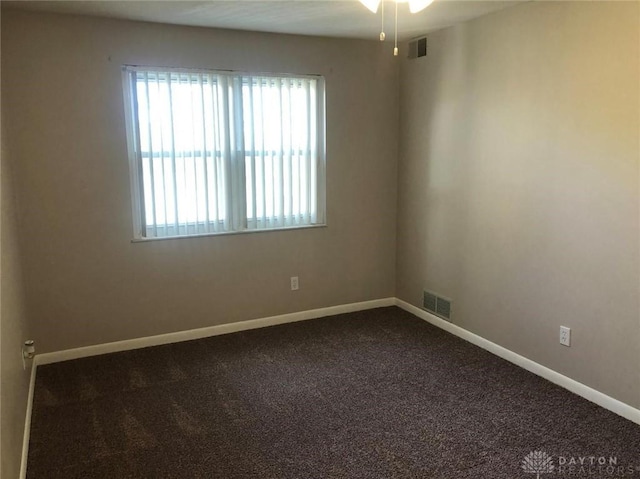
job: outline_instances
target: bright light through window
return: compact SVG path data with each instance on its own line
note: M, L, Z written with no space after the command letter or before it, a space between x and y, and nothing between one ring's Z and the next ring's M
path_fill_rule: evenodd
M202 71L172 71L127 67L124 72L127 96L128 126L136 230L141 238L167 237L315 225L324 223L324 97L323 80L319 77L260 76Z

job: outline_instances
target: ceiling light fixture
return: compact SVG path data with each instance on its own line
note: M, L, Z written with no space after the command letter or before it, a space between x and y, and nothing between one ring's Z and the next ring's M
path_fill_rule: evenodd
M409 9L411 13L416 13L424 9L431 4L435 0L395 0L395 24L394 47L394 56L398 55L397 35L398 31L398 3L409 3ZM358 0L373 13L377 13L378 8L381 4L382 6L381 10L382 22L380 37L380 41L384 41L386 36L384 30L384 0Z

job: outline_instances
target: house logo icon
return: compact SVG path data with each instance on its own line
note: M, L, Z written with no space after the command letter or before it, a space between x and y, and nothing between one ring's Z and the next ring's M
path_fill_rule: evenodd
M536 479L540 479L540 474L552 473L555 468L552 457L542 451L532 451L522 460L522 469L527 473L536 474Z

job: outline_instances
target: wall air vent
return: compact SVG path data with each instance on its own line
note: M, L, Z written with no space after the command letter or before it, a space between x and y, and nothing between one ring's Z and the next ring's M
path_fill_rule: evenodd
M435 313L436 312L437 304L437 296L427 291L423 291L423 308L427 310L428 311Z
M451 310L451 300L426 290L423 293L423 309L444 319L450 322Z
M408 54L408 58L413 59L427 56L427 37L422 37L409 42Z
M451 307L451 303L449 300L439 297L437 299L436 314L448 320L450 319Z

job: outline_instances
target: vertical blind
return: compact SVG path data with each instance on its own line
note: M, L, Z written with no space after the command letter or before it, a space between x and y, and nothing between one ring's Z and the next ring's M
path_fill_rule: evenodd
M309 76L256 75L224 72L172 70L135 67L125 67L124 72L134 207L134 219L137 235L142 238L169 237L324 224L324 91L322 78Z

